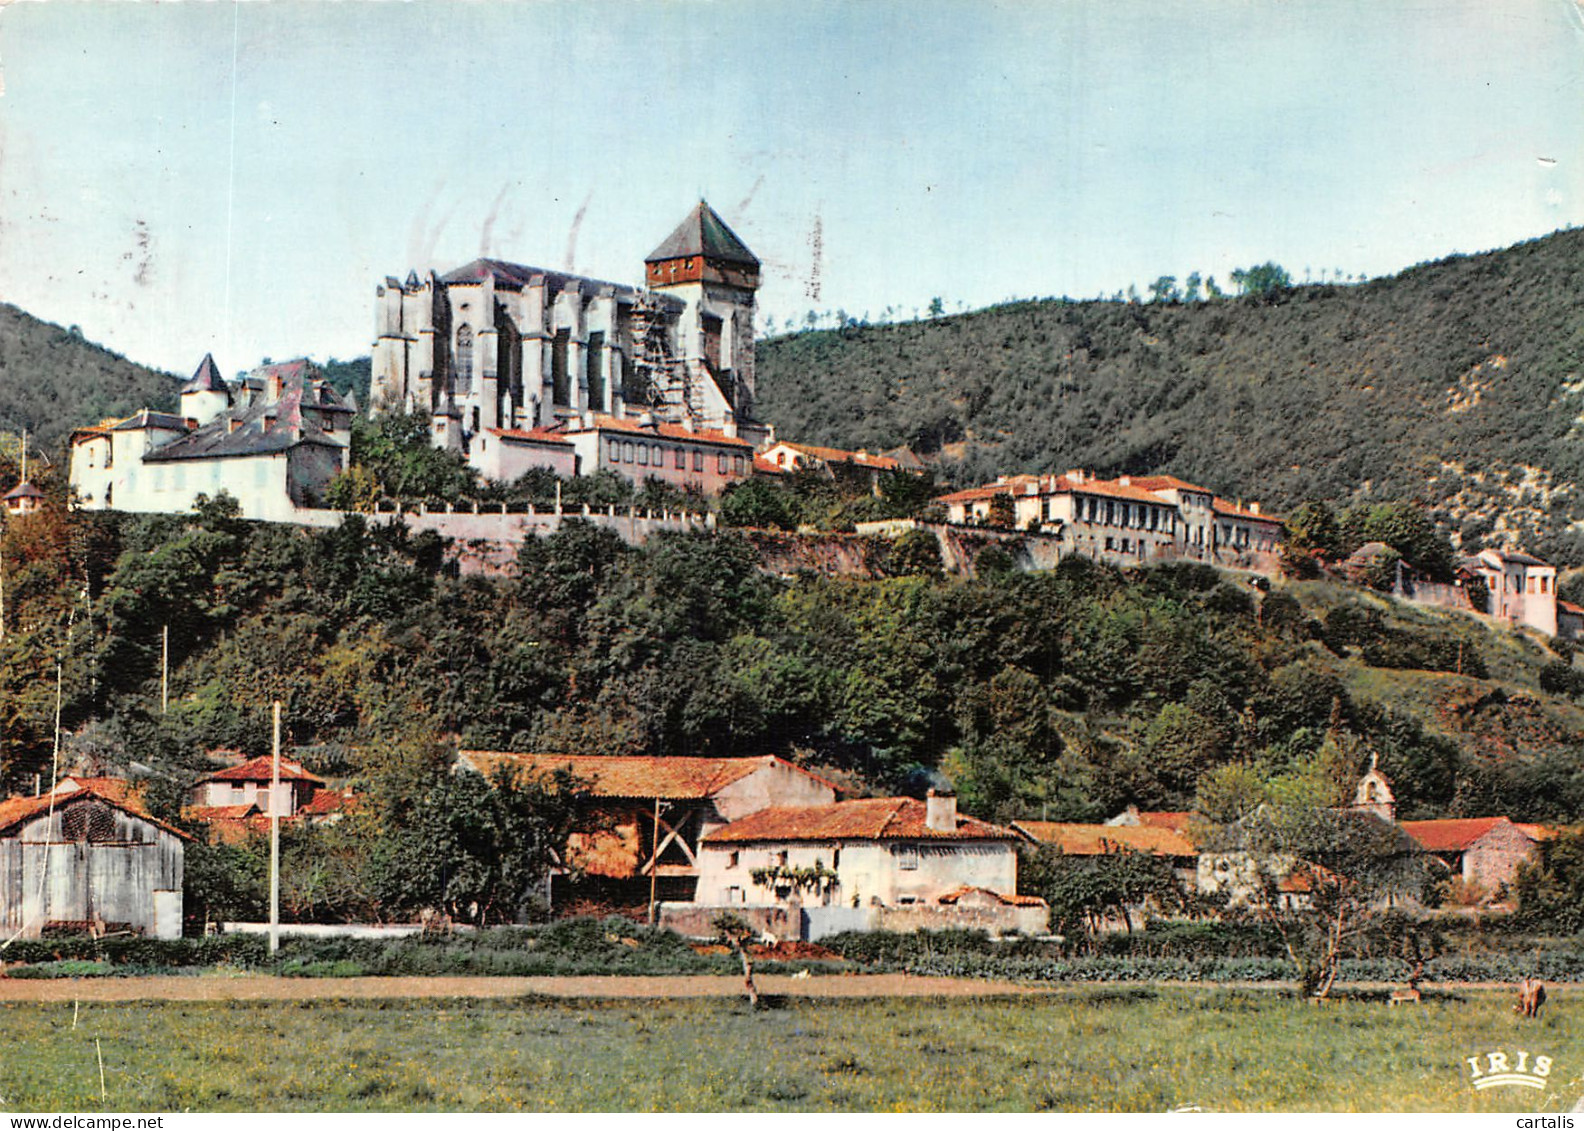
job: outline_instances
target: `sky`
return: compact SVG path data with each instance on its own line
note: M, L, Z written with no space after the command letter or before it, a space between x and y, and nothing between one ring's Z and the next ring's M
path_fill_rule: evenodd
M813 309L876 319L912 317L939 296L949 312L1032 296L1098 297L1198 270L1228 284L1233 269L1275 260L1299 280L1388 274L1418 262L1510 245L1584 220L1584 0L784 0L587 0L177 3L46 0L0 6L0 299L154 367L189 374L208 351L229 374L274 357L354 358L371 348L376 287L387 277L449 269L484 255L622 282L639 282L643 259L703 197L764 261L759 329L775 332Z

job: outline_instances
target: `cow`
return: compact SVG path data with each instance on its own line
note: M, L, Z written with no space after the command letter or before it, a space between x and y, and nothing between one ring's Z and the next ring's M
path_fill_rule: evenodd
M1519 1001L1514 1007L1514 1011L1524 1017L1538 1019L1546 1000L1546 991L1543 983L1538 979L1525 978L1518 987Z

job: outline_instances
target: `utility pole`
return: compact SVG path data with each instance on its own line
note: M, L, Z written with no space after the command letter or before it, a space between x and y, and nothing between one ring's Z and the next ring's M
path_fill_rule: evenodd
M273 762L270 801L270 900L269 953L277 953L279 946L279 796L281 745L281 702L277 699L273 704Z
M168 709L168 660L169 628L168 623L162 627L162 657L161 680L161 711L162 715L166 714Z
M656 901L656 893L660 823L660 800L657 795L654 805L652 848L652 857L650 863L651 880L648 913L648 923L651 927L655 925Z

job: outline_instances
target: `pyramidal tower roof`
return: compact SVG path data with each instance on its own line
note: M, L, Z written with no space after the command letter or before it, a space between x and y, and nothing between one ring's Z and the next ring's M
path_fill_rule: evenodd
M758 268L760 261L711 207L701 199L678 227L644 261L650 263L698 255L718 261L742 264Z
M181 393L226 392L226 385L211 355L206 354L193 376L181 389Z

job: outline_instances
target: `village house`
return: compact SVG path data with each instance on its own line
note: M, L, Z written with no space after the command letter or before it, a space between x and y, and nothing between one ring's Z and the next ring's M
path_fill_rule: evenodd
M0 934L35 938L47 930L128 931L166 939L181 937L184 845L188 835L148 814L124 785L100 779L78 778L65 781L49 794L0 801Z
M755 374L753 319L761 263L708 204L701 201L645 261L645 287L635 287L491 259L480 259L442 275L390 277L377 290L376 333L372 363L372 412L419 412L429 418L434 445L462 452L484 475L513 478L528 466L564 467L564 453L532 437L544 430L589 433L576 475L606 467L638 483L651 476L670 482L674 471L741 478L767 429L752 419ZM635 458L610 457L603 451L614 423L645 414L658 424L692 429L661 444L661 465L637 462L637 439L620 437ZM497 463L500 444L513 444L516 449ZM746 450L723 451L727 441L740 440ZM731 467L722 472L715 461L724 453Z
M552 880L552 903L575 895L619 906L639 906L651 898L692 901L700 879L700 842L717 829L767 808L829 805L836 799L836 785L777 757L715 758L537 754L461 750L456 767L489 776L503 770L536 777L564 770L583 783L590 800L585 826L569 838L565 872Z
M1521 865L1538 859L1540 843L1551 834L1544 826L1516 823L1503 816L1493 817L1437 819L1401 822L1401 826L1423 850L1433 855L1445 868L1449 876L1460 879L1472 895L1485 901L1507 895Z
M70 481L77 507L172 514L190 510L201 494L213 499L225 491L239 502L243 517L291 522L299 508L321 506L324 489L348 465L351 419L356 409L330 387L307 360L264 365L231 385L222 379L212 357L206 356L191 380L182 389L179 415L144 410L130 417L76 430L70 439Z
M842 930L980 927L994 932L1044 933L1048 913L1043 901L1017 895L1017 833L958 813L954 794L932 792L925 800L903 797L853 800L817 806L768 808L706 834L700 842L696 907L664 906L661 921L687 933L703 933L706 918L722 909L736 911L771 933L810 940Z
M1197 560L1228 567L1270 572L1278 568L1283 525L1279 517L1262 513L1259 503L1235 504L1215 496L1211 491L1168 476L1099 478L1081 469L1056 476L1019 475L1000 478L995 483L944 495L935 501L945 506L950 524L982 525L991 522L996 506L1016 529L1054 533L1063 540L1064 550L1121 567L1167 560Z
M1170 862L1185 890L1191 890L1196 882L1199 850L1184 830L1163 825L1145 824L1121 825L1072 823L1023 820L1012 822L1011 827L1031 843L1053 847L1065 856L1092 857L1131 852L1163 858Z
M1558 635L1558 605L1556 593L1556 568L1528 554L1513 551L1486 550L1459 563L1458 574L1464 580L1478 578L1484 581L1489 593L1488 609L1481 610L1494 617L1525 625L1549 636Z
M351 807L353 800L350 791L328 788L324 780L305 769L299 761L282 756L278 786L273 785L273 756L259 756L203 777L191 788L182 818L205 824L212 840L231 844L244 840L253 833L267 831L272 815L282 820L317 824L337 822Z
M771 473L804 470L816 472L836 482L869 490L876 495L880 495L882 477L887 473L900 470L902 466L897 458L860 449L854 451L796 443L782 440L773 442L759 454Z

